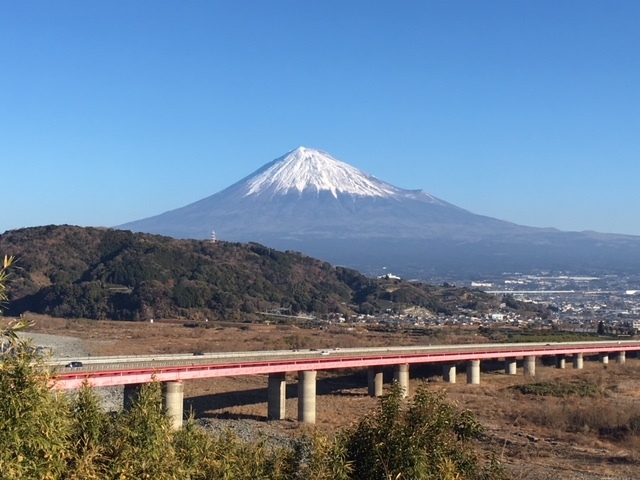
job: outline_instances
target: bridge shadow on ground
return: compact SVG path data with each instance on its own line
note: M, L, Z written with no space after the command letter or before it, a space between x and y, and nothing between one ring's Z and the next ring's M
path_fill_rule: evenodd
M261 421L266 421L267 385L267 377L264 375L264 387L245 389L195 396L185 399L185 412L192 411L196 418L249 419ZM367 396L368 375L365 369L337 374L318 373L316 392L318 396L329 395L348 397L358 397ZM410 372L411 380L430 382L442 380L442 363L411 365ZM286 400L297 399L298 395L298 385L294 374L287 377L286 394ZM497 373L504 372L504 361L482 361L482 371L486 373ZM254 406L264 404L259 414L248 413L239 413L228 410L237 408ZM383 372L385 392L393 379L393 367L384 367ZM458 374L464 374L468 362L460 362L456 364ZM522 368L522 360L518 359L518 368ZM551 363L555 359L551 358L547 361Z
M256 388L203 395L186 398L184 402L185 412L193 411L195 418L251 419L256 420L266 420L266 411L261 415L241 414L224 411L232 408L263 404L267 404L267 377L264 376L264 388ZM366 371L326 377L317 379L316 395L363 396L367 394L367 376ZM298 384L294 377L287 379L286 392L286 400L298 398Z

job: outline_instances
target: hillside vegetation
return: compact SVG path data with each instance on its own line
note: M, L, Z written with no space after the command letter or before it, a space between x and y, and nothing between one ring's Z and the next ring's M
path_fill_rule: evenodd
M147 320L153 318L227 319L256 319L259 312L280 311L290 314L308 314L323 317L331 314L352 315L358 313L398 312L408 307L417 306L434 313L451 313L464 309L482 312L497 309L500 299L472 289L430 285L393 279L371 279L351 269L337 267L295 252L282 252L252 243L247 244L173 239L168 237L102 228L86 228L70 226L46 226L9 231L0 236L0 253L17 257L7 313L14 316L27 311L66 318L130 320Z

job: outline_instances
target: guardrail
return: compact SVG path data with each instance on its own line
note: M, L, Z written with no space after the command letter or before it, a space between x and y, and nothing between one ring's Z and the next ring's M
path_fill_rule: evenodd
M178 377L187 372L190 378L203 378L207 376L218 376L253 373L267 373L279 371L291 371L302 368L331 369L378 365L390 365L396 363L431 363L472 359L507 358L530 355L540 356L547 355L584 353L588 355L603 352L640 351L640 341L623 341L532 343L453 345L442 346L378 347L314 350L294 350L210 353L201 355L187 354L140 356L80 357L48 360L47 365L54 370L54 377L65 380L112 376L123 377L128 371L130 375L151 375L160 372L170 372ZM82 367L64 368L70 362L82 362Z

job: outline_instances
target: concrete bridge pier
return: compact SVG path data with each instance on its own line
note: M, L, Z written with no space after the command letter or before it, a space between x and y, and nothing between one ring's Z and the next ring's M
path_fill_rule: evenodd
M298 422L315 424L316 420L316 385L317 371L302 371L298 373Z
M378 397L382 396L383 392L383 371L382 367L369 367L368 370L368 395L371 397Z
M620 351L622 352L618 352L616 359L618 364L625 364L626 360L626 352L624 351Z
M565 369L565 358L564 354L559 354L557 355L556 356L556 368L559 369Z
M455 364L444 364L443 367L443 380L451 384L455 384L456 382L456 375L457 373Z
M583 369L584 367L584 363L583 354L581 353L576 353L574 354L573 355L573 368L576 369Z
M509 358L505 359L505 373L508 375L516 375L517 371L517 363L516 358Z
M403 398L408 397L409 393L409 364L401 364L395 366L394 371L394 381L398 382L400 386L403 390Z
M534 356L525 356L523 365L524 369L524 375L527 376L531 376L531 377L535 376L536 361L536 357Z
M123 401L123 410L130 410L134 404L138 399L141 389L144 384L124 384Z
M175 430L182 428L183 424L184 392L184 384L180 381L162 382L162 392L163 406L166 412L166 414L171 420L171 427Z
M270 373L268 377L268 410L267 414L268 420L281 420L285 419L286 391L286 373L282 372Z
M608 353L600 353L599 355L599 359L601 363L605 365L609 363L609 357Z
M467 384L480 384L480 360L470 360L467 365L466 374L467 372Z

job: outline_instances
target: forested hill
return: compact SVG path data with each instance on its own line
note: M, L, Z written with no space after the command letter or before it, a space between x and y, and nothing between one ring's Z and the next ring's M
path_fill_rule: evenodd
M332 313L348 314L400 311L409 306L423 307L433 312L451 313L462 307L484 311L495 309L501 300L475 290L452 287L440 287L391 279L370 279L353 270L339 267L293 252L281 252L255 244L184 240L120 230L66 226L47 226L8 231L0 236L0 254L17 256L17 268L13 269L10 285L9 316L28 311L68 318L143 320L154 318L258 319L258 313L280 309L293 314L304 313L322 317Z

